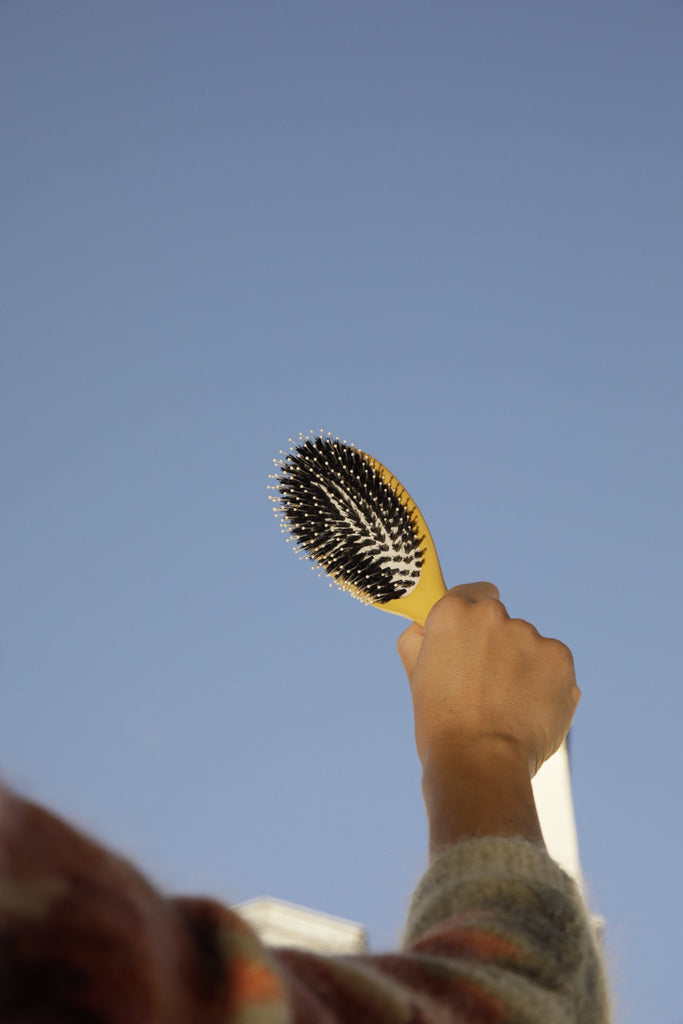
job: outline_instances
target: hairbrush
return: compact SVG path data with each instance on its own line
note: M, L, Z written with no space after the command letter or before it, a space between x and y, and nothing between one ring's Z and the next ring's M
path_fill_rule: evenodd
M435 547L426 523L416 504L395 476L376 459L352 445L328 434L300 438L300 442L274 461L279 471L272 475L276 514L302 556L314 562L342 589L363 602L423 624L432 606L446 591Z
M302 556L316 563L338 586L360 600L423 625L432 606L446 591L436 551L425 521L413 499L393 474L373 457L336 437L322 436L300 436L300 442L274 461L279 470L272 477L276 513ZM582 884L572 800L566 741L534 778L534 792L549 853Z

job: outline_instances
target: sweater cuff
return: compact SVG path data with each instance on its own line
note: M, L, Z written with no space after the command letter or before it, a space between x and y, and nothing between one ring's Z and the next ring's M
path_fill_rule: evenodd
M552 903L572 909L572 918L585 913L585 907L577 885L544 850L523 839L504 837L487 837L460 842L445 850L436 858L422 878L412 899L403 940L404 947L410 945L443 920L456 914L507 901L514 891L513 903L520 899L520 887L553 896Z

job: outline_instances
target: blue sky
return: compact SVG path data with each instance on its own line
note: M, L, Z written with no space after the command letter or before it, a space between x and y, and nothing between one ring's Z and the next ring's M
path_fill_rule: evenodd
M604 916L620 1022L681 1024L680 959L681 882L681 503L683 251L683 8L678 2L510 0L288 2L8 0L0 5L1 231L1 439L0 771L7 781L81 824L133 858L168 890L205 892L233 902L266 893L362 921L376 950L396 941L413 884L425 863L425 830L407 687L394 648L402 623L326 587L284 544L266 494L272 459L300 432L325 428L383 460L413 494L430 526L448 583L493 578L510 611L571 644L584 694L573 741L574 795L584 871L596 907Z

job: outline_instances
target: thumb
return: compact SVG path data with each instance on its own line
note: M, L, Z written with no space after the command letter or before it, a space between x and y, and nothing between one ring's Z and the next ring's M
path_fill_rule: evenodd
M412 675L419 652L421 648L424 635L424 628L416 623L413 622L399 637L397 645L398 652L405 671L409 679Z
M413 622L400 636L397 644L398 652L405 670L410 680L421 647L424 635L424 628ZM499 590L494 584L487 582L475 582L477 583L462 584L452 588L436 603L445 602L454 597L472 603L492 599L499 599Z

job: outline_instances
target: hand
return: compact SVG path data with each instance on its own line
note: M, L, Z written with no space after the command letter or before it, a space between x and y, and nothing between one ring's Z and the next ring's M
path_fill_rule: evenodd
M571 653L561 642L542 637L528 622L510 619L493 584L479 583L453 588L433 607L423 628L413 624L399 638L399 652L410 681L414 708L417 751L423 766L423 786L431 828L433 848L436 829L438 846L469 834L516 833L540 841L540 832L529 781L541 764L559 748L570 726L580 693L576 684Z
M572 654L560 641L541 637L533 626L522 620L510 619L493 583L477 583L452 588L432 610L423 628L413 624L399 637L399 652L410 682L414 705L417 752L423 762L441 746L506 742L525 756L531 776L558 749L567 733L580 695L575 679Z

